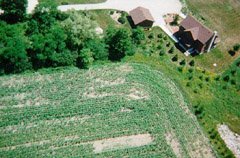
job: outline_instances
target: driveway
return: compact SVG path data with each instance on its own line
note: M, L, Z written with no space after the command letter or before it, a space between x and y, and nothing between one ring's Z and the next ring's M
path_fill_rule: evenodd
M107 0L107 1L103 3L93 4L82 4L66 5L62 5L57 8L62 11L66 11L71 9L80 10L85 10L104 9L114 9L128 12L133 9L139 6L141 6L149 9L151 13L155 20L154 26L160 26L169 36L175 40L176 40L172 35L172 33L166 28L163 16L164 15L168 13L174 13L181 14L181 10L182 6L179 0Z

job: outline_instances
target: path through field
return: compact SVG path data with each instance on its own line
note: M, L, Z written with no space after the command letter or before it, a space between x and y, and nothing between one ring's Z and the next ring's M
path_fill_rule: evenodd
M137 64L109 64L105 66L98 66L94 67L89 70L80 70L76 68L70 68L47 73L48 72L38 72L31 74L4 76L0 77L0 157L93 157L130 157L138 155L140 157L152 156L153 157L184 157L200 158L205 157L210 158L215 156L208 141L201 129L195 116L191 113L185 100L181 92L173 82L160 72L153 70L149 67Z

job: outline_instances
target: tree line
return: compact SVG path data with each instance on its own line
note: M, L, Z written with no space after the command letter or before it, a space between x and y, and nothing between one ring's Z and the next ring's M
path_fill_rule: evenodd
M34 10L33 14L26 14L27 0L16 1L14 0L0 0L0 9L4 10L4 13L0 15L0 74L19 73L28 70L36 70L45 67L72 66L76 66L80 68L88 68L94 61L101 60L105 60L118 61L127 55L133 55L137 46L145 39L145 34L141 28L131 30L124 28L109 27L103 35L97 34L96 29L99 25L85 12L81 12L71 11L64 13L57 10L57 5L52 1L41 2Z

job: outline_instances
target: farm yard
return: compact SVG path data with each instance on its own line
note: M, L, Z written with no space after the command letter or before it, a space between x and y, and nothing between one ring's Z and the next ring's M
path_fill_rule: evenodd
M135 156L182 157L214 157L215 155L196 118L188 108L188 103L184 98L181 92L178 88L170 79L160 72L151 69L150 67L139 64L128 64L108 64L104 66L95 66L88 71L73 68L53 70L54 71L44 70L31 74L16 75L1 77L0 120L0 157L30 157L34 155L38 157L53 157L76 156L99 157L114 156L112 157Z

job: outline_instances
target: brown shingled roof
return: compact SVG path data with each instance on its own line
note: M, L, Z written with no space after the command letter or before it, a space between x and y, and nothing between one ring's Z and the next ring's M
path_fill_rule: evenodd
M186 31L190 31L192 35L194 40L198 40L202 43L204 44L212 37L214 33L199 22L194 18L191 16L187 16L180 24L185 30Z
M149 10L145 8L141 7L138 7L136 8L131 11L130 12L130 16L131 16L134 23L136 25L146 20L153 21L154 21L154 19L151 14Z

